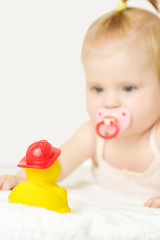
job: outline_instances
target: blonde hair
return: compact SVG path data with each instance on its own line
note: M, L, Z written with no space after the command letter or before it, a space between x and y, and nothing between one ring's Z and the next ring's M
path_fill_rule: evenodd
M155 14L149 11L143 9L137 8L128 7L120 12L116 10L109 13L105 14L97 19L89 28L84 39L82 49L82 62L85 57L92 49L95 43L99 40L104 39L106 40L111 39L123 39L129 35L133 35L136 42L143 41L147 48L153 55L155 59L160 72L160 18ZM158 1L154 0L149 0L149 1L159 13ZM125 3L128 0L124 0Z

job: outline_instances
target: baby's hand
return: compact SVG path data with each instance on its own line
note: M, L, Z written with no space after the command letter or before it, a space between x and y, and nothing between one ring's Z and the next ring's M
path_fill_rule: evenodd
M158 197L153 197L146 201L144 204L145 207L156 208L160 208L160 196L156 196Z
M0 179L0 190L12 190L15 186L24 181L26 181L26 178L22 176L16 175L4 175L6 176L1 176Z

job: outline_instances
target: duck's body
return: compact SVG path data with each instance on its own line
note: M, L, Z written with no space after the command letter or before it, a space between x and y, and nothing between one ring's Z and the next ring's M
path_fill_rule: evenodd
M33 183L29 181L25 181L16 186L12 191L9 197L9 202L12 203L20 203L25 205L41 207L50 210L56 211L60 213L71 212L71 211L68 205L67 196L67 191L63 188L60 187L56 184L41 186Z
M70 213L71 211L68 205L67 195L67 191L63 188L59 187L56 182L60 174L61 169L58 160L55 159L60 155L60 150L52 147L49 143L44 140L36 142L29 146L28 150L26 154L26 157L21 160L18 166L25 168L26 174L28 181L23 182L18 185L14 188L9 196L9 203L20 203L25 205L41 207L61 213Z

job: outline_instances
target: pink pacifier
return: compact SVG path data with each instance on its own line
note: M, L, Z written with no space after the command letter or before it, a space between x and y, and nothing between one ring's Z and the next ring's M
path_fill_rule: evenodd
M124 107L115 108L113 109L109 109L102 107L101 107L97 109L96 116L98 122L96 126L96 131L99 136L105 139L110 139L115 137L120 133L124 132L128 127L130 123L131 119L131 116L129 110Z

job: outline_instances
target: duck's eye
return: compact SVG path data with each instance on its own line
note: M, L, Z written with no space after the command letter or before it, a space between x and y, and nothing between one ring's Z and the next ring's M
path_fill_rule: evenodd
M103 88L99 87L94 87L93 90L97 93L103 92Z

